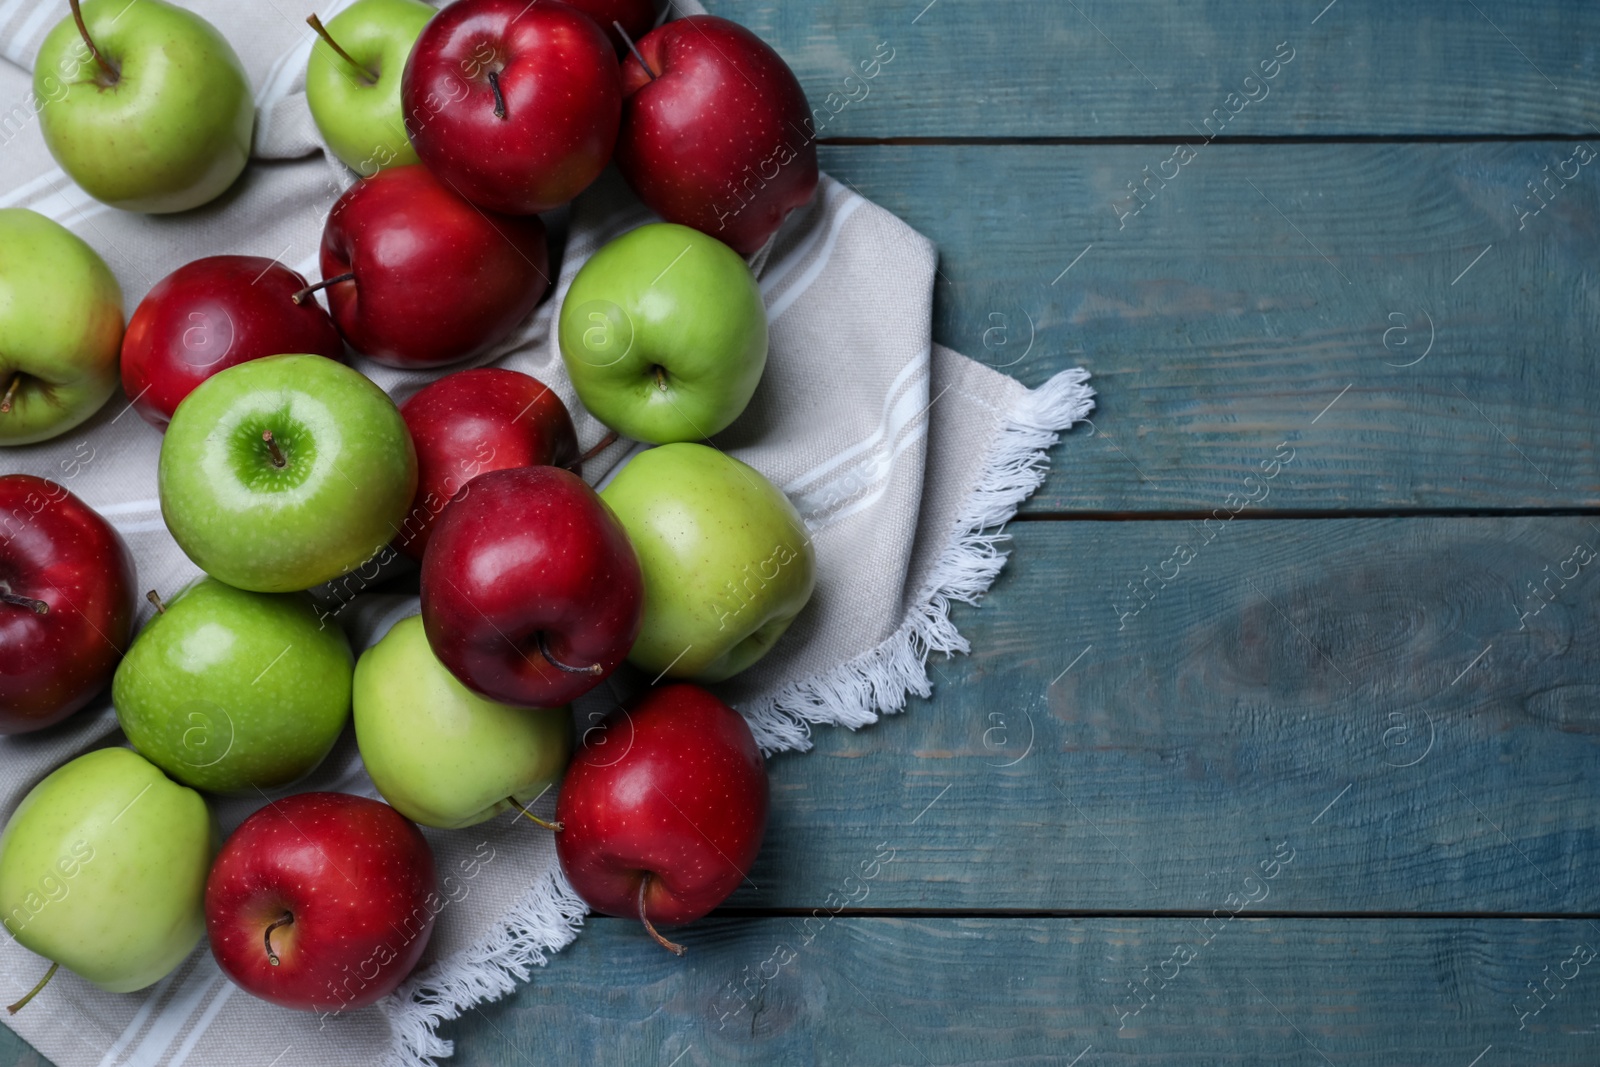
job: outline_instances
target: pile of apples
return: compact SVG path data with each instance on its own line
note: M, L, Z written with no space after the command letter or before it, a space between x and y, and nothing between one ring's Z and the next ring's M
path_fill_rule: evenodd
M308 104L332 152L361 174L326 220L318 285L269 259L218 255L181 266L148 293L124 328L120 290L98 253L64 228L26 209L0 212L0 446L54 439L91 417L121 383L133 408L163 436L157 473L162 514L174 540L206 576L184 589L145 594L157 611L135 636L138 583L131 554L115 528L57 480L0 475L0 733L51 728L110 691L128 747L101 747L61 765L30 790L0 836L0 917L21 944L112 992L140 990L170 973L206 933L221 968L249 993L292 1008L329 1012L364 1006L393 991L420 959L445 898L423 826L454 830L517 811L552 831L570 884L596 910L639 918L661 945L682 952L654 928L703 917L742 882L760 847L769 811L765 764L745 719L702 686L742 672L771 648L812 595L816 560L805 525L787 497L755 470L703 442L739 417L759 384L768 354L766 310L746 261L814 191L818 173L807 100L790 69L761 39L727 20L701 16L660 25L652 0L461 0L440 11L414 0L359 0L318 32L307 75ZM125 211L182 212L220 196L245 168L255 118L241 63L216 28L163 0L74 0L38 59L44 137L61 166L89 193ZM569 410L545 384L510 369L478 368L440 375L400 405L345 360L350 350L393 368L432 369L486 355L526 321L549 288L545 227L537 215L572 200L611 162L660 217L601 248L578 273L558 314L559 350L581 403L613 432L582 456ZM405 556L420 564L421 609L360 655L308 589L346 599L391 575ZM330 792L282 794L321 764L351 720L365 768L387 802ZM651 686L575 741L571 705L628 661ZM580 477L581 463L620 435L649 444L598 494ZM267 800L224 842L204 794ZM526 810L560 782L554 823Z

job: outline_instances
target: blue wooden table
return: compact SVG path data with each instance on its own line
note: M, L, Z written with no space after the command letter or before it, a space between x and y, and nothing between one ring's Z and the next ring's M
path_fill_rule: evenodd
M462 1065L575 1064L1105 1064L1584 1065L1600 1063L1600 463L1596 458L1600 287L1600 6L1580 0L1310 0L1259 5L1172 0L712 0L777 45L827 112L822 165L939 243L936 338L1033 385L1068 365L1092 370L1100 406L1056 451L1056 471L1014 526L1013 560L982 609L957 611L976 653L936 665L936 696L861 733L819 730L814 753L775 759L773 824L752 880L714 918L680 931L685 960L654 950L631 922L599 918L516 995L446 1026ZM865 83L850 72L886 48L894 57ZM3 1030L5 1063L41 1062Z

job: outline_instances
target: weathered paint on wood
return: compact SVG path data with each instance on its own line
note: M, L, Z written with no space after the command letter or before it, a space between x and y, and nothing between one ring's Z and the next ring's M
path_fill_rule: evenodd
M1152 181L1136 216L1125 184L1157 170L1172 150L1159 146L829 147L823 165L939 243L942 258L935 291L935 338L1034 385L1065 366L1087 366L1099 393L1092 438L1085 427L1056 456L1057 473L1026 511L1210 511L1283 440L1301 449L1304 460L1276 484L1265 509L1600 507L1595 337L1600 336L1600 141L1581 165L1571 143L1351 145L1221 145L1205 148L1162 188ZM1537 213L1526 183L1546 179L1545 167L1578 174Z
M458 1035L461 1067L542 1063L709 1067L725 1064L875 1067L981 1063L1011 1067L1107 1067L1119 1064L1239 1067L1334 1064L1338 1067L1493 1067L1497 1064L1592 1067L1600 1037L1600 959L1578 964L1600 946L1596 925L1576 921L1250 919L1248 906L1230 921L1147 920L834 918L807 931L798 919L718 920L685 931L686 958L668 956L626 920L596 920L513 1000L483 1007L445 1029ZM1276 880L1293 882L1298 857ZM1528 990L1550 982L1542 1002Z
M1439 912L1600 913L1600 694L1593 651L1600 639L1600 525L1580 517L1252 521L1218 522L1042 522L1016 525L1011 562L981 609L960 612L973 656L934 665L934 698L860 733L818 729L814 753L775 758L772 826L761 858L731 903L746 908L819 906L882 842L897 853L861 907L941 909L1200 910L1212 907L1282 839L1301 845L1295 879L1265 906L1285 912ZM1277 478L1314 457L1302 446Z
M708 0L708 9L741 22L773 42L801 79L825 137L1052 137L1093 138L1187 136L1208 118L1227 136L1591 134L1600 114L1600 11L1594 4L1440 0L1395 4L1372 0L1315 0L1243 6L1219 0L1175 4L1167 0L835 0L801 3L772 0ZM885 46L894 56L887 65L871 62Z

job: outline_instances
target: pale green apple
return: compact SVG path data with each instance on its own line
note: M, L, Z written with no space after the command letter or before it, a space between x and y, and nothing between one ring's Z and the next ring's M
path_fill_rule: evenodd
M206 577L181 593L145 626L118 667L113 680L113 700L120 725L137 750L179 782L215 793L253 795L297 781L322 763L350 716L353 657L343 630L322 623L308 595L251 593Z
M383 639L363 653L355 669L354 716L358 744L366 770L386 800L402 814L423 825L452 829L472 825L534 801L557 784L570 756L572 727L570 709L526 709L495 703L467 690L436 658L427 642L420 615L399 621Z
M743 670L766 654L809 600L815 585L815 550L803 520L786 496L753 468L713 448L693 443L676 443L644 451L627 464L600 494L622 523L638 555L645 580L645 606L642 629L628 659L649 674L705 682L718 682Z
M395 536L412 501L417 479L417 456L404 420L388 396L361 373L323 356L294 354L269 357L229 367L203 382L177 407L162 443L158 473L160 503L168 528L190 559L212 576L240 588L266 593L310 589L363 565Z
M762 377L768 352L767 319L760 289L744 260L717 239L682 225L658 223L642 226L608 243L586 262L573 281L560 311L558 338L565 365L583 405L608 427L636 440L659 443L703 440L726 428L744 411Z
M203 892L219 835L204 800L193 790L173 783L143 757L125 748L108 748L81 755L48 775L25 796L0 837L0 909L6 929L25 947L112 992L130 992L147 987L166 976L185 959L204 933Z
M235 182L248 161L255 115L251 86L239 58L223 36L200 16L162 0L84 0L80 8L88 34L87 42L69 15L47 35L34 66L35 94L49 102L39 113L46 145L63 169L91 196L120 209L151 213L182 212L213 200Z
M114 276L95 250L63 226L29 209L0 209L0 446L29 444L55 437L79 425L97 411L118 386L120 349L124 328L122 294Z
M402 76L413 45L437 10L419 0L360 0L326 23L325 30L355 64L340 56L324 39L314 45L306 73L306 99L320 132L335 156L366 178L387 167L419 163L406 131L401 100Z

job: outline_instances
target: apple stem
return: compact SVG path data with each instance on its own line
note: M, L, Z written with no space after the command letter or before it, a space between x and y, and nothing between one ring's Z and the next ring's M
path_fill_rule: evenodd
M653 370L656 383L661 392L666 392L668 389L665 369L659 365L654 365Z
M545 829L555 832L560 832L564 830L564 824L558 821L547 821L531 813L513 798L508 798L512 803L517 805L520 814Z
M6 1009L9 1014L14 1015L27 1005L34 997L42 991L55 975L59 967L59 962L52 962L51 966L40 981L24 996L16 1002L10 1005Z
M550 650L545 633L541 631L537 637L538 648L541 654L551 665L564 672L572 674L598 676L604 673L603 665L597 663L584 667L576 667L565 663L555 658Z
M609 431L603 438L592 447L586 451L570 464L568 469L580 468L585 463L599 454L616 442L619 438L619 434L615 431Z
M70 7L78 30L91 55L104 73L109 85L116 85L120 80L120 73L104 56L98 49L90 35L82 15L79 0L70 0Z
M47 602L37 599L19 595L6 591L0 591L0 602L27 609L39 615L48 615L49 607Z
M619 21L613 21L612 25L627 45L630 51L651 80L656 80L658 76L647 63L638 49L635 43Z
M312 14L306 20L308 24L339 57L362 74L370 84L376 84L379 79L379 75L357 61L337 43L316 14Z
M348 272L306 287L293 295L292 300L297 306L303 304L307 298L316 292L340 283L356 280L354 272Z
M683 957L686 953L687 949L683 946L669 940L660 933L651 922L647 914L646 905L646 896L653 876L647 872L641 880L638 895L638 906L639 916L646 930L659 945L678 956Z
M286 911L282 917L269 925L264 931L264 942L270 965L275 967L280 965L280 960L273 948L271 942L271 936L274 931L281 927L293 924L294 918L291 912Z
M159 594L156 590L151 590L146 593L146 598L157 610L159 614L165 614L166 610L165 606Z
M495 71L490 71L487 76L490 85L494 95L496 104L494 112L497 118L504 119L508 116L504 96L500 84L499 73Z
M287 460L277 443L271 431L263 431L262 439L266 443L274 467L281 469L287 467Z
M4 395L0 400L0 413L9 413L12 409L12 401L21 384L23 376L19 371L12 379Z

